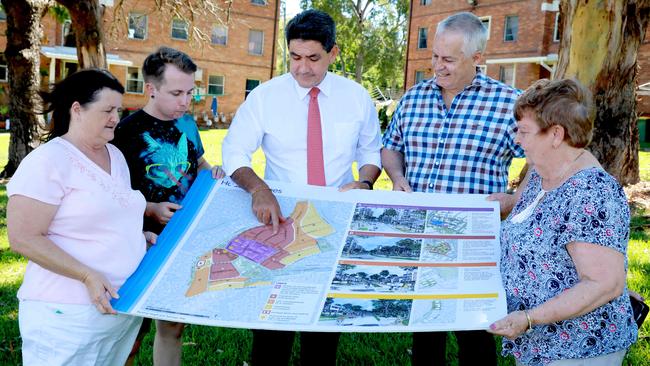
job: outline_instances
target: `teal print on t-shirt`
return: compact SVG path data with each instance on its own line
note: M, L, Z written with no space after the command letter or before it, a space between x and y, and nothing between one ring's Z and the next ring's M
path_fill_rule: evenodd
M184 195L192 182L188 174L191 164L188 160L188 141L185 133L182 134L177 144L156 140L150 136L148 132L144 132L143 139L147 145L147 149L142 152L141 156L144 160L146 165L146 176L153 184L167 188L178 186Z

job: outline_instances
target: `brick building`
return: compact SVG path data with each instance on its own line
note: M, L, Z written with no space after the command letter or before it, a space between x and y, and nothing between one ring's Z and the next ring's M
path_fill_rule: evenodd
M559 45L558 20L559 12L557 0L412 0L408 33L407 60L405 70L405 87L409 88L419 81L433 76L431 61L431 48L437 24L448 16L461 11L469 11L476 15L483 21L489 32L488 42L481 67L491 77L523 90L536 80L550 77L557 62ZM646 38L639 51L639 85L647 83L647 96L640 95L639 114L650 114L650 42Z
M225 13L222 18L199 16L195 26L205 31L211 41L202 43L191 41L188 33L192 31L182 19L153 11L155 0L126 0L122 6L123 18L114 20L114 0L101 0L103 7L102 21L105 33L105 45L109 70L121 80L126 90L123 101L123 108L138 109L146 103L141 67L146 56L160 46L168 46L187 52L199 67L196 77L196 97L190 109L202 124L204 117L212 118L211 107L213 98L217 98L219 115L223 113L227 123L249 91L262 82L268 80L273 76L279 12L279 0L233 0L227 19ZM41 73L43 77L43 85L56 81L78 68L74 37L70 31L70 22L59 23L48 13L42 20L44 31L41 52ZM0 87L7 88L7 71L5 58L0 56ZM6 23L3 16L0 22L0 51L6 47ZM111 27L120 20L124 27Z

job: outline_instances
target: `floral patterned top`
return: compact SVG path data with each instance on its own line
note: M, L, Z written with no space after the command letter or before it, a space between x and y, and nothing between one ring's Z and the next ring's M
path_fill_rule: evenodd
M502 224L501 237L501 272L506 293L509 312L534 308L573 286L579 279L574 263L566 248L567 244L578 241L605 246L626 254L628 240L630 213L623 190L616 180L600 168L590 168L578 172L559 187L546 193L530 216L518 224L512 222L512 217L525 209L535 198L542 188L540 175L533 169L530 181L510 215ZM585 315L551 324L534 326L531 332L523 334L513 341L503 337L503 355L511 354L524 365L542 365L558 359L590 358L626 349L636 340L638 330L633 318L627 287L621 296ZM624 264L627 272L627 257Z

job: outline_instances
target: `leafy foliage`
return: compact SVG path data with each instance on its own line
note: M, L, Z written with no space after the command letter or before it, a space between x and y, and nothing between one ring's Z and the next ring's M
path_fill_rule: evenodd
M404 0L301 0L302 9L312 8L324 11L331 15L337 26L337 44L341 50L340 55L334 65L334 69L347 77L351 76L366 87L375 86L384 89L398 90L402 88L403 82L404 57L406 42L406 24L409 6L409 2Z

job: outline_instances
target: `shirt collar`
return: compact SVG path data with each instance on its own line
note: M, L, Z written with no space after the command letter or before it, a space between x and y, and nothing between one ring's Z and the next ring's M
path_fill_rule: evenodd
M316 86L320 91L320 93L326 96L330 94L332 82L332 77L328 71L325 76L321 82ZM300 86L296 80L292 77L294 87L298 96L301 101L307 96L311 89L312 88L304 88Z

